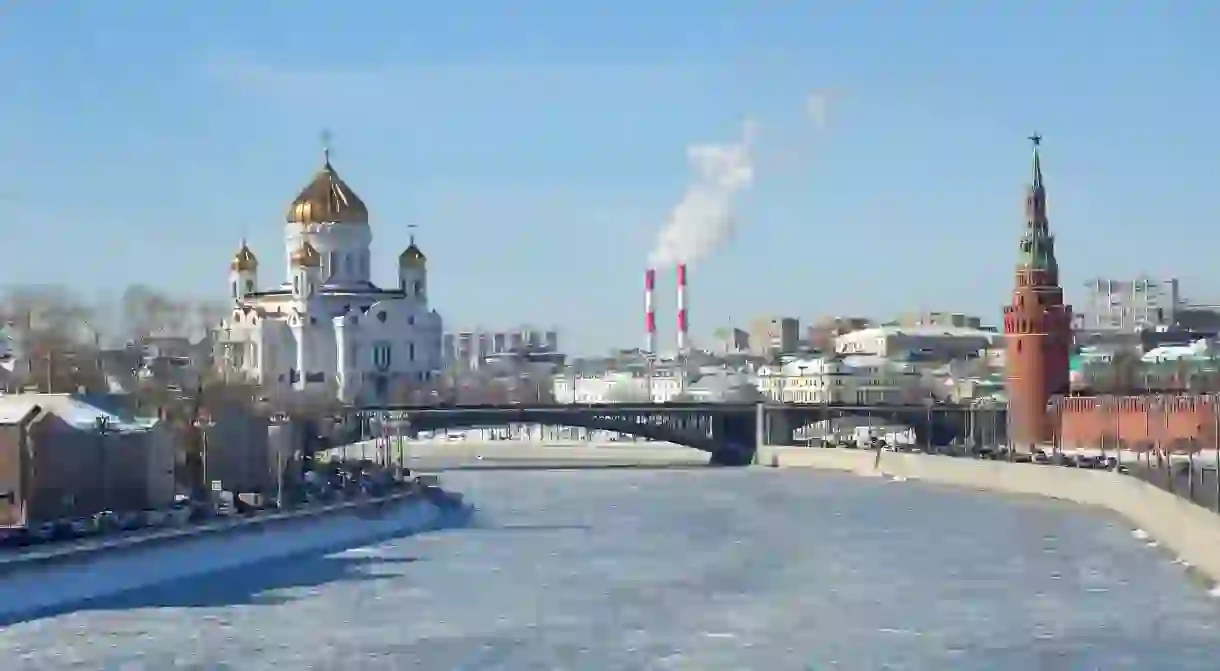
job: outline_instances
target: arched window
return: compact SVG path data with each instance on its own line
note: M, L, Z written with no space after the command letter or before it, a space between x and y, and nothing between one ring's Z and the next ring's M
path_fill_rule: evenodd
M234 281L231 285L232 297L237 299L238 295L238 283Z
M254 284L253 280L247 279L245 283L245 287L246 293L254 293Z
M423 283L419 280L415 280L413 284L413 296L421 296L423 289Z

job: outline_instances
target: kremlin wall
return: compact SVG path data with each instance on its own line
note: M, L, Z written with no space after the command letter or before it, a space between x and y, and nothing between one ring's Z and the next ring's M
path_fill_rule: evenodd
M1176 452L1216 448L1220 427L1220 395L1175 395L1147 396L1089 397L1061 397L1052 399L1049 404L1046 425L1051 433L1046 442L1069 449L1080 447L1099 447Z
M1220 395L1157 395L1106 397L1070 396L1069 355L1073 342L1071 305L1064 305L1053 236L1050 232L1040 154L1040 136L1033 135L1033 174L1025 198L1025 227L1020 243L1011 303L1004 307L1004 331L1006 338L1006 383L1010 422L1009 433L1017 450L1031 450L1039 444L1071 449L1100 447L1175 452L1216 448L1220 429Z

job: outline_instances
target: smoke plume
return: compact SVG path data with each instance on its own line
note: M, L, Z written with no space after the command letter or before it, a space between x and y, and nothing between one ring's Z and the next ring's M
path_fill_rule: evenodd
M810 120L818 130L824 130L827 124L829 109L834 92L829 90L818 89L811 92L806 99L806 111Z
M747 121L738 140L732 143L694 145L687 150L694 175L681 201L674 207L658 237L650 259L650 267L664 267L695 262L713 251L731 237L735 226L734 205L737 196L751 186L754 177L753 142L756 128L752 122Z

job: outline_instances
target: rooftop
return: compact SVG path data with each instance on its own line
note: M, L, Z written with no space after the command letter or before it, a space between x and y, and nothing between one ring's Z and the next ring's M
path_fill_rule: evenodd
M0 394L0 424L13 424L25 417L36 407L41 407L44 411L52 413L71 426L83 430L91 430L95 428L99 419L103 418L109 427L117 431L139 431L148 429L154 422L136 420L130 421L100 409L68 394L52 394L28 393L26 394Z
M878 326L851 332L845 335L859 334L865 337L872 336L878 337L889 336L934 337L972 337L994 339L1003 335L995 331L961 327L931 325L927 326L894 326Z

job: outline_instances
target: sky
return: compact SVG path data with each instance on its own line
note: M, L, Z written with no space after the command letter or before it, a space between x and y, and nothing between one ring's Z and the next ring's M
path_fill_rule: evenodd
M100 296L143 282L180 295L224 299L228 261L244 236L263 260L260 284L283 282L284 215L288 204L321 164L321 133L330 131L334 165L372 210L375 279L389 283L412 224L429 261L431 300L451 328L557 325L568 350L585 353L643 344L642 277L658 236L693 179L688 147L736 141L750 124L752 179L731 198L735 234L690 264L689 315L696 344L726 324L743 326L755 315L891 314L924 309L966 311L996 323L1012 285L1032 133L1041 132L1050 220L1069 299L1093 276L1176 275L1191 299L1220 302L1220 277L1212 270L1220 177L1220 46L1213 46L1220 6L1213 2L1061 1L985 2L622 0L421 3L218 0L184 3L125 0L0 0L0 221L8 241L0 284L64 284ZM673 272L658 277L657 310L662 343L673 340Z

